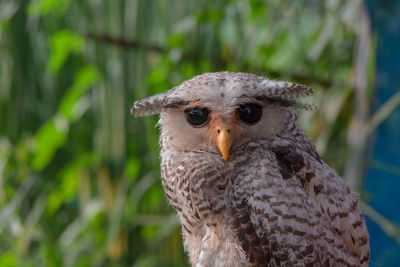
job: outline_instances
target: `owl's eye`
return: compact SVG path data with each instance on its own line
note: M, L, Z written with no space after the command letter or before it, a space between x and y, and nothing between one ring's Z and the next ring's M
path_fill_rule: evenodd
M209 120L209 110L205 108L201 108L197 107L196 108L192 108L185 110L186 116L186 118L190 125L194 127L201 127L205 125Z
M236 109L237 117L243 122L249 124L255 124L261 119L262 115L262 107L256 104L252 103L249 103L241 105Z

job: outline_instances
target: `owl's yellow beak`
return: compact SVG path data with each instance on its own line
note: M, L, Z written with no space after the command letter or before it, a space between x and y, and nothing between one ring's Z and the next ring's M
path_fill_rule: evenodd
M217 133L216 134L216 138L215 143L221 153L223 158L227 161L229 158L229 153L233 142L233 138L230 129L224 125L216 125L215 129Z

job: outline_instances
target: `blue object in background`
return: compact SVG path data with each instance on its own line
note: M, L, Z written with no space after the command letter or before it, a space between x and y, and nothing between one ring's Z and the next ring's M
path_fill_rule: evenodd
M369 162L366 172L364 184L364 189L370 198L368 204L391 221L400 226L400 176L398 172L389 169L400 169L400 107L397 107L383 123L379 125L370 139L370 154L368 158ZM365 0L371 21L371 27L377 38L376 73L374 96L372 106L373 112L378 109L396 93L400 90L400 0ZM367 225L370 233L371 255L370 266L400 266L400 245L394 238L387 235L374 221L367 217ZM391 168L376 168L373 163Z

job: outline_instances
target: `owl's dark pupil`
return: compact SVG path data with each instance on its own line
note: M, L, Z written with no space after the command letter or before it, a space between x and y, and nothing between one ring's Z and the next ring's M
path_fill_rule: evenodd
M204 108L193 108L185 110L186 116L186 118L190 125L194 127L200 127L205 125L209 120L209 113L208 109Z
M246 123L249 124L255 124L261 119L262 115L262 107L256 104L252 103L247 103L249 104L244 104L239 106L236 111L237 112L237 116L241 121Z

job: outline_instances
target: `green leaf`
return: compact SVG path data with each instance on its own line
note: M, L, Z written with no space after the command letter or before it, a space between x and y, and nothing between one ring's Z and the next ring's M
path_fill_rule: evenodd
M125 171L125 175L128 179L135 180L138 176L140 169L141 164L138 158L133 157L128 159L126 164Z
M50 161L53 157L57 149L59 149L66 141L69 130L69 124L79 118L82 114L82 108L80 108L78 101L83 95L97 79L98 75L96 69L88 65L79 71L76 76L74 85L70 88L67 91L61 102L58 113L41 127L35 137L36 145L36 150L31 165L36 170L42 170Z
M74 53L76 54L81 52L83 47L84 41L83 37L71 31L68 30L64 30L57 33L52 36L50 42L51 54L49 59L47 63L47 67L52 73L56 74L64 64L68 58L70 54Z
M10 251L3 253L0 256L0 266L9 267L15 267L19 266L18 261L19 263L18 257L16 254Z
M69 5L71 1L72 0L40 0L36 1L32 1L29 5L27 10L28 14L29 15L33 17L52 14L53 15L60 16L64 14Z
M58 177L61 181L61 184L51 193L47 202L46 213L49 216L53 215L59 208L63 202L65 202L73 200L77 193L77 189L79 184L78 180L82 173L84 171L90 166L94 164L99 161L99 157L95 154L91 152L87 152L80 155L65 165L59 173Z
M36 145L36 151L33 157L31 164L33 168L38 171L42 170L50 161L53 157L57 149L65 143L69 128L68 122L65 117L60 115L56 115L55 117L51 119L42 126L39 130L35 137Z
M82 113L82 106L79 106L83 104L78 102L78 101L82 96L90 87L94 83L98 80L98 76L99 76L97 71L94 67L90 66L86 66L77 73L73 86L69 88L62 100L60 104L59 110L60 114L64 115L69 121L74 121L79 118Z

